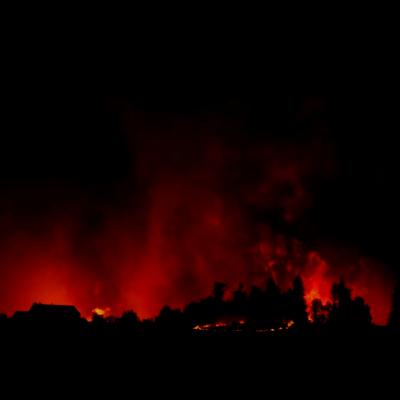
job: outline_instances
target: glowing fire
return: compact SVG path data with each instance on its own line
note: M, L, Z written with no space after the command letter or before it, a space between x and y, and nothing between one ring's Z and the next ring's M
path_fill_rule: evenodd
M319 293L318 289L312 289L305 295L305 299L308 305L312 304L313 301L317 299L320 299L321 297Z
M197 325L193 329L194 331L209 332L216 332L226 330L233 332L243 332L246 327L246 320L240 320L236 322L232 321L231 323L220 321L212 323ZM295 324L293 320L283 321L283 325L276 328L257 329L256 332L259 333L269 333L277 331L282 331L291 329Z
M223 328L227 328L228 326L228 324L224 322L215 322L217 323L204 324L200 325L196 325L193 329L193 330L200 331L209 331L214 329Z
M111 309L110 307L102 308L97 307L92 310L92 314L95 315L105 318L111 316Z
M259 333L273 333L277 331L281 332L282 331L286 331L292 329L295 324L293 320L288 320L290 321L283 321L283 325L276 328L269 328L257 329L256 332Z

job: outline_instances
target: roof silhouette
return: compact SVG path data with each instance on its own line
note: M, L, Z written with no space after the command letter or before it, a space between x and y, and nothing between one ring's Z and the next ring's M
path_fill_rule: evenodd
M41 303L34 303L28 312L30 315L39 317L72 318L76 319L81 317L80 313L75 306L69 305L44 304Z

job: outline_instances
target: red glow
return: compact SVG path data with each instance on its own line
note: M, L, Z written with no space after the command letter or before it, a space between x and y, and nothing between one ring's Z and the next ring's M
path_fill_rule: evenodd
M141 317L154 317L166 303L176 308L208 295L215 281L226 282L233 291L241 282L247 287L264 284L271 275L282 288L288 288L297 274L302 276L305 286L307 303L318 297L325 303L330 299L331 284L343 276L355 296L362 296L371 307L375 323L385 323L389 312L392 286L383 265L360 256L344 256L337 260L334 244L328 252L307 249L305 243L276 231L267 217L257 215L273 215L286 224L294 223L312 204L312 194L305 182L310 177L316 179L329 173L332 167L324 149L310 142L296 148L280 146L243 149L238 146L233 148L203 137L175 140L159 135L153 141L136 139L135 145L139 148L135 169L138 175L139 189L125 196L118 208L100 207L102 222L101 227L91 230L80 221L88 204L50 215L40 234L28 230L11 232L2 242L0 256L0 311L11 313L18 309L28 309L33 302L75 304L84 316L90 316L93 309L110 307L115 315L132 308ZM244 166L256 166L247 177Z

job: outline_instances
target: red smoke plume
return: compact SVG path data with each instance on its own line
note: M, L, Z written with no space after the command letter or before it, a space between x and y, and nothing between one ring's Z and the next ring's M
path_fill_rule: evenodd
M247 286L264 284L270 275L283 287L288 287L296 275L301 275L305 284L307 302L319 297L324 302L329 301L332 282L344 277L355 295L361 295L371 307L374 322L385 323L390 308L391 286L386 270L376 262L349 251L338 250L333 242L320 248L310 248L290 230L298 221L302 222L313 205L313 195L320 182L330 178L335 168L332 149L316 135L294 142L264 139L247 143L237 130L222 122L189 121L179 122L127 112L124 121L127 145L132 151L131 176L118 187L113 187L112 200L105 202L77 196L64 206L42 211L30 226L17 229L16 217L5 214L2 225L0 264L0 310L10 313L18 309L27 309L33 301L75 304L86 317L95 307L110 308L115 315L132 308L142 317L154 316L166 304L179 307L209 294L214 281L226 282L232 290L242 283Z

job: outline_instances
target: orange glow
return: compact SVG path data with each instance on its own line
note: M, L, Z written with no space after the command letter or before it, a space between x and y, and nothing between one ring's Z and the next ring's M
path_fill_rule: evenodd
M103 309L101 308L94 308L92 311L92 313L96 315L101 317L106 318L110 316L111 316L111 309L108 307L107 307Z
M227 328L229 325L227 323L223 322L215 322L217 323L204 324L200 325L196 325L193 329L193 330L200 331L208 331L220 328Z

